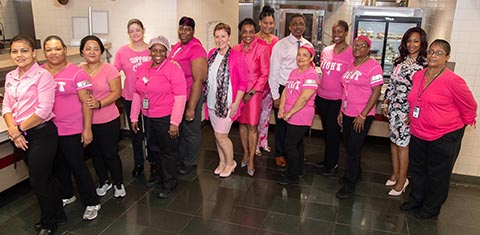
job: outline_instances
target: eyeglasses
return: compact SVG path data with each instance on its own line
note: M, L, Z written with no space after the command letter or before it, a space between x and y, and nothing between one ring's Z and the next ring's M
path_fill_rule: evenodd
M436 54L434 55L439 56L446 55L446 53L442 51L438 50L439 51L429 50L427 51L427 55L432 55Z
M355 47L362 48L366 48L369 46L366 44L354 44L352 45L355 49Z

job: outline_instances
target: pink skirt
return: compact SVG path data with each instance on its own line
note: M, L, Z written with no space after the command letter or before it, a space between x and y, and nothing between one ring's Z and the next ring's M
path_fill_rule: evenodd
M229 133L233 122L231 118L229 117L230 113L230 111L228 111L228 114L226 118L222 118L218 117L215 113L215 110L211 109L209 109L208 112L211 125L215 132L224 134L228 134Z
M256 92L251 98L242 108L240 117L237 120L239 123L247 125L258 125L259 123L260 116L262 107L262 100L263 92Z

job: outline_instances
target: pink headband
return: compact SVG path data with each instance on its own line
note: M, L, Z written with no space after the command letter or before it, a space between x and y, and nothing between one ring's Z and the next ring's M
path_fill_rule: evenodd
M313 58L315 55L315 49L309 45L307 44L302 45L300 48L303 48L307 50L311 56ZM315 65L312 59L311 64L311 66L315 68Z
M371 41L368 37L361 35L363 36L358 36L354 39L357 40L361 40L365 41L368 45L370 48L371 46Z

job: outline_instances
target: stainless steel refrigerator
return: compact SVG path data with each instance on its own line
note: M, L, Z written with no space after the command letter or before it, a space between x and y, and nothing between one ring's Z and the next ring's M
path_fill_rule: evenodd
M370 53L371 57L374 57L382 66L384 73L384 78L388 81L392 71L394 59L399 55L398 48L404 33L411 27L422 27L424 22L425 12L423 9L417 8L395 7L354 7L353 12L352 21L354 25L353 27L354 37L361 35L369 37L372 41L372 45Z

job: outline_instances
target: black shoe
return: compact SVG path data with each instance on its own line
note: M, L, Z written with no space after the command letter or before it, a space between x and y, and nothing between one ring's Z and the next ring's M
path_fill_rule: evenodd
M297 183L299 181L299 177L292 177L285 173L281 173L278 178L277 183L283 186L286 186L290 184Z
M402 211L406 211L415 210L421 208L421 205L420 205L413 203L407 202L405 202L401 204L400 208Z
M177 173L181 175L186 175L190 173L194 170L195 170L196 166L187 166L183 165L181 166L177 169Z
M155 164L150 164L150 177L152 177L156 176L157 173Z
M338 170L338 164L336 165L332 168L329 169L325 168L321 169L320 171L320 175L327 176L327 177L334 176L337 174Z
M316 168L320 169L325 167L325 162L324 161L320 161L320 162L315 163L312 165Z
M419 219L429 219L438 215L438 213L434 214L432 214L428 213L423 210L421 210L416 213L415 212L415 217Z
M133 168L132 175L133 177L137 177L141 175L142 174L144 170L144 166L142 165L135 165L134 170Z
M171 189L163 188L162 189L158 191L157 197L159 197L161 199L165 199L169 197L173 194L174 190L175 189Z
M158 185L161 185L161 181L156 177L151 177L150 180L149 179L145 185L145 187L150 188L152 188Z
M347 199L353 196L355 189L355 183L351 182L345 182L344 186L336 193L336 197L340 199Z
M64 218L56 220L56 226L60 226L65 225L67 221L67 217L65 216ZM41 224L42 223L38 222L34 224L34 227L35 231L39 231L43 228L41 228Z
M56 229L51 228L53 229L49 229L41 228L39 232L38 231L37 235L53 235L55 230Z

